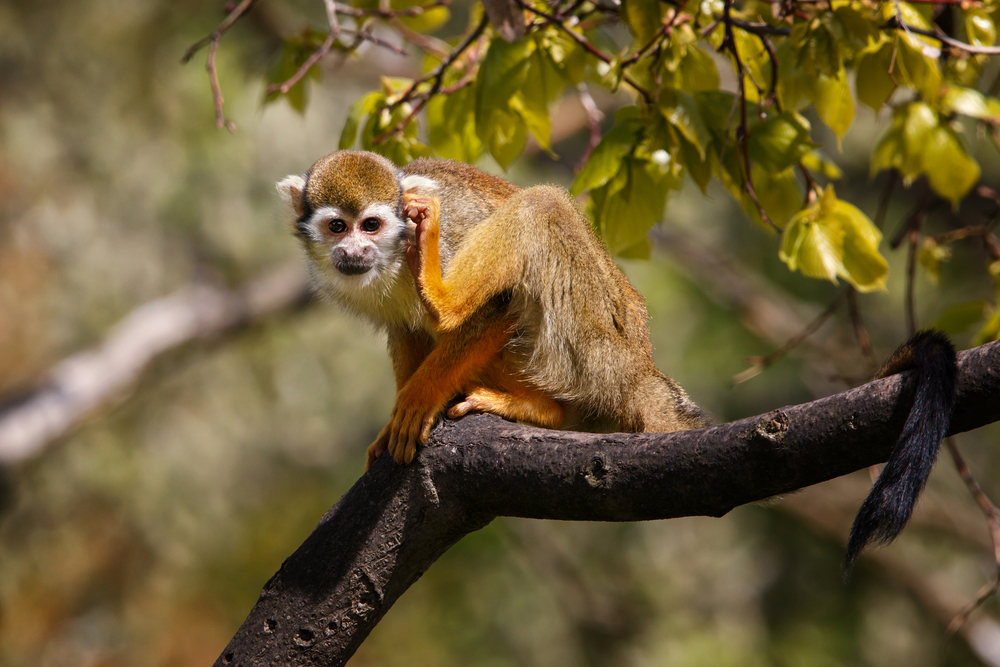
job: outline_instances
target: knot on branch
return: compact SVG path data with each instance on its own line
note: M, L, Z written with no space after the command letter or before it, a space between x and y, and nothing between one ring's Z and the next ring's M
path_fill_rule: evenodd
M603 456L596 455L589 460L584 469L583 474L584 478L591 487L598 488L606 485L605 478L609 476L611 472Z
M755 425L750 435L753 440L761 440L775 444L780 444L789 429L789 419L785 413L781 410L775 410L763 416Z

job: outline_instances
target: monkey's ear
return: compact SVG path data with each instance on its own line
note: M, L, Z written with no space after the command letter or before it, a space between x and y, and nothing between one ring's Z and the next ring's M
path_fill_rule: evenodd
M417 175L409 175L402 178L400 182L400 186L403 193L412 193L424 195L430 195L440 189L440 185L435 181L429 178Z
M303 193L305 186L305 179L300 175L290 175L277 183L276 188L281 198L286 204L292 208L295 213L296 217L301 217L304 212Z

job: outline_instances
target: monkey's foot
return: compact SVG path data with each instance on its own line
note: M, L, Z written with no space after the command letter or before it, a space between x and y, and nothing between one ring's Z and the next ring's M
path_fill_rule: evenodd
M527 422L547 428L560 428L564 419L564 410L554 399L540 392L519 391L510 393L481 387L477 387L468 393L466 397L447 411L447 416L452 419L458 419L472 412L487 412L508 419Z

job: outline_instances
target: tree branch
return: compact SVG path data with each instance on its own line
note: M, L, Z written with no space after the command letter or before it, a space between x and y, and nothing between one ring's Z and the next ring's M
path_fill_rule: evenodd
M453 543L499 516L571 520L635 521L697 515L721 516L737 506L814 484L885 460L906 417L914 390L907 372L823 399L700 430L666 434L589 434L543 430L509 423L487 414L440 424L412 466L401 467L382 457L323 518L317 528L265 586L260 599L215 665L343 665L400 595ZM957 403L952 421L952 433L969 430L1000 419L1000 341L961 353Z
M8 464L28 458L96 412L123 397L155 359L163 354L196 340L203 340L265 319L280 311L295 307L310 300L308 279L300 263L295 262L249 281L235 290L209 284L189 285L168 296L143 304L123 319L98 348L74 354L60 362L34 390L0 404L0 464Z

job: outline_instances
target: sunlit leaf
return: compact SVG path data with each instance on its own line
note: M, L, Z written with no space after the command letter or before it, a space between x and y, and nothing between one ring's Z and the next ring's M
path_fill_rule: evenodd
M751 158L773 172L780 172L797 163L806 154L815 147L810 138L810 126L805 118L794 112L784 112L770 117L754 127L750 134L748 144Z
M855 113L854 100L850 90L845 69L841 68L836 77L819 76L816 83L816 96L814 100L814 105L818 114L823 122L835 132L839 142L852 124Z
M991 108L983 94L976 90L959 86L947 86L941 100L941 106L946 111L960 114L979 119L995 122L1000 119L995 112L996 108Z
M824 207L828 216L839 221L844 232L843 247L843 271L839 274L860 292L867 292L885 289L885 280L888 270L888 264L878 250L881 234L868 217L852 204L837 199L830 208L827 202ZM826 191L832 194L832 186Z
M658 0L625 0L622 4L622 11L624 19L633 35L637 44L640 48L650 41L660 28L661 9Z
M372 91L355 102L351 107L341 133L338 149L342 150L349 149L356 143L358 128L362 119L367 117L385 103L385 95L380 91Z
M940 125L927 132L923 154L929 183L935 192L951 202L956 211L960 201L978 181L980 173L979 165L967 152L961 139L951 127Z
M893 46L891 42L885 41L862 52L856 61L856 73L855 82L858 100L878 112L897 86L890 72L890 68L893 64Z
M938 284L940 277L940 263L947 260L951 257L951 249L947 246L938 243L931 238L925 238L922 243L918 256L918 260L920 264L926 271L928 277L934 285Z
M636 107L626 107L617 113L615 126L607 132L590 156L584 168L580 171L571 188L572 194L577 195L608 183L621 169L625 157L632 152L644 128L644 123L639 117Z
M784 231L779 256L793 270L799 270L805 275L834 282L842 277L860 291L865 292L884 288L887 264L877 248L882 236L865 214L851 204L837 199L832 186L828 186L817 202L794 216Z
M443 157L473 163L483 151L483 145L475 131L475 90L473 86L467 86L447 96L439 95L431 99L427 106L428 137L431 146L437 154Z
M755 163L751 168L751 172L758 200L772 222L782 229L801 208L802 192L792 167L776 174ZM756 206L747 196L744 207L751 218L763 224Z
M668 88L663 90L658 100L658 108L668 122L678 130L698 151L700 157L704 160L705 150L712 139L702 118L701 113L692 95L684 91Z

